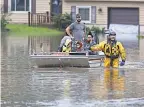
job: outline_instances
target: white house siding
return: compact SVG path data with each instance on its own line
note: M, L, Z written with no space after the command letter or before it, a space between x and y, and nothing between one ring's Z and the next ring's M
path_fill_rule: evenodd
M0 9L1 9L4 3L4 1L2 0L0 0ZM1 13L0 15L0 20L1 18Z
M139 15L140 25L140 31L144 36L144 3L142 4L140 4L140 11L139 13L140 17Z
M144 39L140 39L140 44L139 45L140 49L139 47L140 51L140 58L144 60L144 52L143 48L144 44Z
M50 0L36 0L36 12L39 13L45 13L46 11L50 11Z
M11 13L10 17L11 21L11 23L28 23L28 13Z
M11 13L10 17L12 21L10 22L13 23L28 23L28 12L13 12L9 11L9 13ZM50 0L36 0L36 13L46 13L46 11L50 11ZM10 7L10 4L9 5Z
M0 6L1 8L4 3L4 1L2 0L0 0Z

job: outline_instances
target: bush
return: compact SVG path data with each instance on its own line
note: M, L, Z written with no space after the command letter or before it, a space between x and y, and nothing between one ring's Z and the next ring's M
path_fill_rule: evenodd
M87 34L89 31L93 31L95 34L104 33L104 29L106 28L102 28L102 29L98 27L92 26L91 28L87 27L86 26L86 30Z
M105 27L102 28L102 32L104 35L105 31Z
M53 15L52 20L54 22L54 26L57 28L61 29L65 29L68 25L72 23L71 19L71 15L67 13L63 14Z
M86 34L88 34L91 30L89 27L86 27Z
M137 35L138 39L144 39L144 35L138 35L138 37Z
M10 15L6 14L1 14L1 29L2 31L6 30L6 25L9 24L10 19L8 19L8 16Z
M93 31L97 34L102 33L102 29L101 29L98 27L93 26L91 29L91 31Z
M4 31L6 30L6 25L10 23L8 22L12 20L8 17L12 14L6 13L4 13L3 9L3 5L1 8L1 30Z

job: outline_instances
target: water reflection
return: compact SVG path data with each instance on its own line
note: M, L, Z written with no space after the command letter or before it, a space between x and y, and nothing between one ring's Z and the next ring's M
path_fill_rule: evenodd
M43 37L39 36L41 37L37 36L32 36L34 37L28 37L28 39L30 46L29 44L30 54L43 52L47 52L48 54L48 52L57 51L58 47L60 43L60 41L62 38L62 36L47 37L45 36Z
M68 107L66 106L75 107L84 106L89 107L89 105L97 107L100 103L100 105L106 107L104 106L108 103L112 103L108 107L114 106L116 104L120 105L120 101L124 103L124 105L130 104L137 105L142 101L144 101L144 98L143 100L140 98L144 97L144 91L143 93L144 88L143 77L144 75L143 70L137 70L135 74L135 70L129 70L107 69L86 69L70 68L54 69L50 68L52 69L33 69L32 72L28 72L23 70L20 71L22 72L14 71L16 72L8 71L2 72L2 105L6 106L11 105L25 107L25 106L36 107L48 106L57 107ZM129 98L139 98L137 99L136 99L131 102ZM140 101L138 100L141 99Z
M91 81L92 79L90 87L91 89L91 93L92 91L91 96L92 94L93 98L98 99L119 99L124 97L124 87L125 89L124 85L125 81L124 79L125 77L124 72L125 72L124 70L112 69L104 69L102 74L101 75L97 75L97 78L96 76L95 78L96 75L93 76L94 75L90 75L92 76L90 79Z
M129 107L129 105L133 105L139 107L144 105L144 101L143 96L144 98L144 74L143 70L139 69L116 69L90 68L89 69L83 68L46 68L48 69L33 68L33 63L29 56L29 50L30 42L30 38L26 37L20 37L2 36L2 49L1 53L2 57L1 86L2 92L1 90L2 106L5 107L50 107L48 106L55 107L97 107L101 106L102 107L116 107L114 106L121 107ZM40 47L40 43L46 43L46 41L50 41L49 45L49 50L54 51L56 50L60 41L62 37L54 37L54 41L51 37L41 37L43 42L39 42L38 37L32 37L33 41L37 41L37 47L36 49ZM127 61L136 60L140 61L139 59L143 57L143 40L140 40L140 48L135 50L126 47L128 51L128 55Z
M107 96L109 97L108 98L112 99L123 98L124 92L124 87L125 89L124 85L125 79L124 75L125 77L124 72L126 71L122 70L120 71L117 69L105 69L104 72L104 84L105 90L109 93L111 94Z

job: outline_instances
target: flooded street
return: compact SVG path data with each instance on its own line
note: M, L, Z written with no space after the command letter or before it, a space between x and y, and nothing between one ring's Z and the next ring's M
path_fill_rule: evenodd
M1 103L2 107L144 107L144 52L143 48L144 44L144 39L137 40L133 41L123 41L124 45L126 48L127 56L126 67L134 69L105 69L101 67L95 68L74 68L70 67L64 68L36 68L32 67L35 66L34 62L30 60L29 54L30 50L29 49L29 37L17 37L3 36L2 39L2 50L1 54L2 58L1 82ZM52 51L56 51L60 41L62 37L41 37L45 42L47 46L46 50Z

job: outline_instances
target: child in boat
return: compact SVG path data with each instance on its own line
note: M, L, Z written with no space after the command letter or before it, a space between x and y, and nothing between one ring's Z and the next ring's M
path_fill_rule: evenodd
M82 46L83 46L82 42L78 41L76 43L76 50L74 51L79 52L83 51L82 50Z

